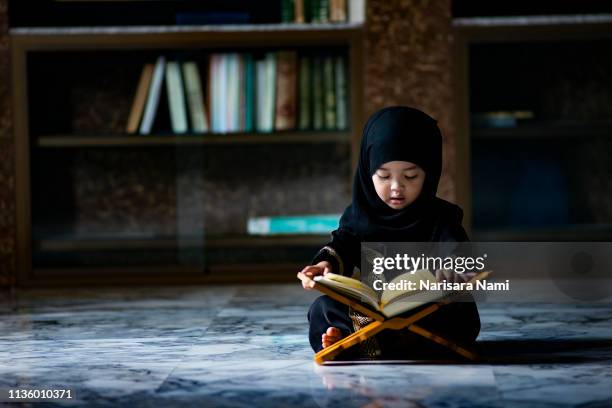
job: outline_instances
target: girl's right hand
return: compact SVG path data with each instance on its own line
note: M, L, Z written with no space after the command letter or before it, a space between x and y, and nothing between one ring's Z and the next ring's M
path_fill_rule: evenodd
M302 281L303 288L307 290L312 290L313 284L311 281L315 276L324 275L333 271L330 263L326 261L322 261L314 265L309 265L304 268L297 275Z

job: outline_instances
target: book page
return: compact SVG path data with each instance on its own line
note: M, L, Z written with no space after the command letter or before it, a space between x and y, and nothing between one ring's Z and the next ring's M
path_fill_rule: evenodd
M381 304L383 307L401 296L404 297L413 295L423 292L419 289L421 281L436 282L435 276L429 271L425 269L418 270L413 273L409 272L402 274L392 279L389 285L394 285L397 287L408 282L413 282L416 289L415 290L397 289L387 289L382 293L381 300Z
M348 296L362 303L365 303L379 311L379 294L370 287L355 279L333 273L329 273L323 276L317 276L313 279L319 284L322 284L331 288L338 292Z

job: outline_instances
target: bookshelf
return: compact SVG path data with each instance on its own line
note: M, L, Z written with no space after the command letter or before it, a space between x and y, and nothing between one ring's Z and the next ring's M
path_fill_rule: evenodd
M611 168L604 157L612 148L612 112L609 108L612 95L608 73L612 66L609 50L612 45L612 14L583 14L579 15L551 15L496 17L463 17L454 19L456 75L457 161L457 197L466 213L466 221L475 240L510 241L608 241L612 236L612 215L609 210ZM507 122L481 122L482 116L499 119L500 112ZM529 118L513 120L511 112L529 112Z
M358 23L297 23L207 26L149 26L14 28L10 30L15 134L17 216L18 282L23 285L77 285L82 284L286 281L294 279L295 272L327 239L328 235L246 235L246 217L305 213L340 212L350 191L351 170L356 163L362 123L362 64L363 54L362 25ZM174 134L161 128L149 135L127 134L112 124L124 122L142 64L161 54L203 60L207 54L227 52L263 52L282 50L345 55L348 128L333 130L287 130L264 133L251 132ZM334 189L314 198L305 190L317 188L317 181ZM81 119L86 113L95 116L93 125ZM300 190L291 179L311 183ZM101 99L88 98L99 91L107 93ZM193 224L202 221L204 228L193 228Z

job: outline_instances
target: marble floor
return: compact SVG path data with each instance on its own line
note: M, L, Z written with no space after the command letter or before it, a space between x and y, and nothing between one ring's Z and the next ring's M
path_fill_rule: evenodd
M71 402L46 402L44 406L126 406L303 407L612 407L612 304L480 304L483 325L479 341L486 362L474 364L423 361L317 366L308 342L306 310L318 293L304 291L298 283L292 285L257 285L241 286L36 290L0 294L0 404L8 403L7 392L10 388L73 389L76 397Z

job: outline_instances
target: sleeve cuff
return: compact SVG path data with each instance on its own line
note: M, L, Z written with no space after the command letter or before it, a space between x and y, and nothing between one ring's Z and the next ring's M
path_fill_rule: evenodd
M311 262L311 264L315 264L322 261L327 261L331 264L333 272L344 276L344 265L342 260L338 254L333 248L329 246L325 246L319 250Z

